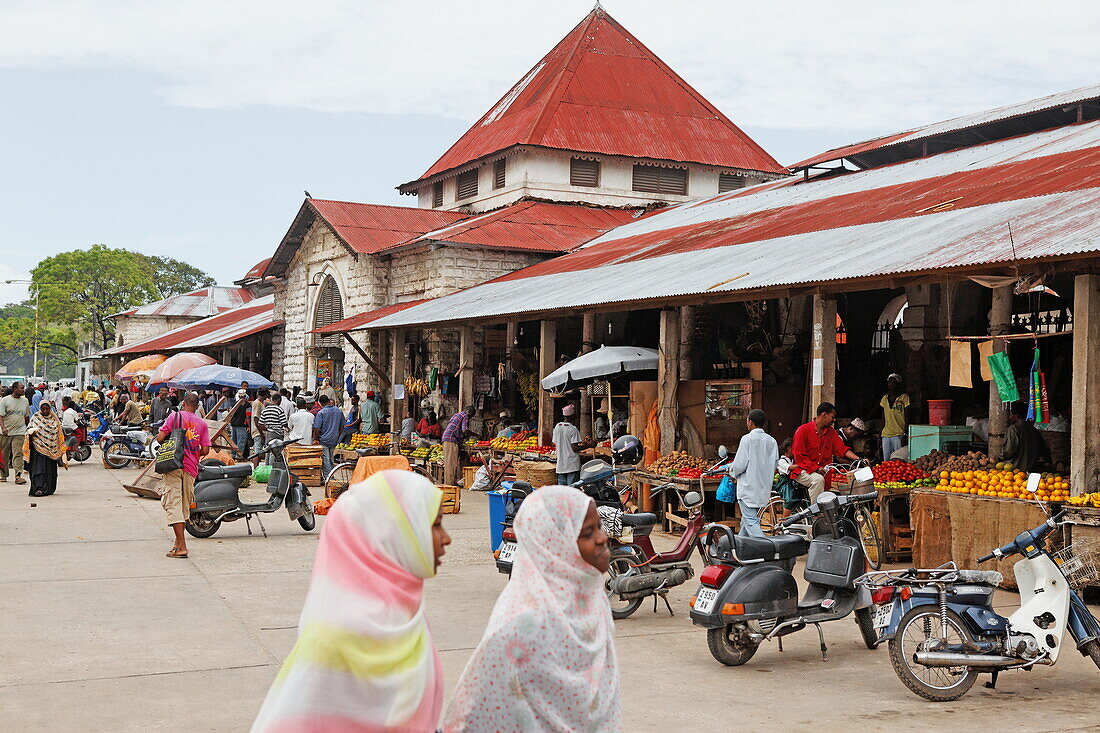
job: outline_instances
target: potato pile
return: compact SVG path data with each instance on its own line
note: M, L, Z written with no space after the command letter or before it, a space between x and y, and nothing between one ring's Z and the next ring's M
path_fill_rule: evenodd
M703 459L692 455L684 451L674 451L646 467L648 471L658 474L670 474L674 471L678 471L690 469L708 469L710 464Z
M941 450L937 450L917 459L914 464L923 471L930 473L938 473L942 471L955 472L962 472L980 470L990 468L993 464L987 455L979 451L971 451L963 455L955 456Z

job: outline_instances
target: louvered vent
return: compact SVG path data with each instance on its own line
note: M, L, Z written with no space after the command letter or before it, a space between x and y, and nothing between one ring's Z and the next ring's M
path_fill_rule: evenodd
M493 189L500 189L504 187L506 182L506 163L504 157L494 162Z
M595 160L576 158L571 158L570 167L570 185L588 187L598 187L600 174L600 162Z
M658 166L635 164L633 168L633 191L678 195L687 195L687 170L680 168L667 168Z
M747 180L742 176L725 173L720 173L719 178L718 192L722 193L742 188L746 186Z
M316 305L313 322L313 329L322 328L343 319L343 309L341 296L336 282L332 276L327 276L321 286L321 291ZM316 339L313 345L323 347L337 347L341 345L341 339L339 335L331 334L315 334Z
M433 184L432 203L433 208L437 208L443 206L443 182L440 181Z
M457 200L461 200L474 197L478 192L478 177L479 169L476 169L459 174L457 178Z

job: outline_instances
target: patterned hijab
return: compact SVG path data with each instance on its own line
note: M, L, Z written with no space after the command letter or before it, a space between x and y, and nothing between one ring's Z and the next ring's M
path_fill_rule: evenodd
M328 732L378 733L385 731L416 733L436 730L443 699L442 668L424 616L423 581L435 575L432 529L442 499L440 490L424 477L405 470L384 470L351 487L334 505L325 522L314 564L311 584L300 619L298 639L271 688L252 728L253 733Z
M31 417L28 427L33 447L39 453L49 458L56 460L60 459L64 452L64 442L61 422L52 410L48 416L39 411Z
M603 732L619 730L619 675L613 637L613 622L601 574L581 557L576 541L592 500L572 487L550 486L537 490L524 500L513 525L520 543L510 581L498 599L484 635L464 671L446 715L444 729L448 733L471 733L483 731L572 731Z

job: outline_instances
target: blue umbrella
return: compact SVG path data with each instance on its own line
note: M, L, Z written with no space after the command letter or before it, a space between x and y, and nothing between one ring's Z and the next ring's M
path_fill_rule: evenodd
M167 386L176 388L195 389L213 389L219 387L239 388L242 382L248 382L249 389L272 388L276 385L266 378L254 372L234 367L217 364L211 364L184 371L168 382Z

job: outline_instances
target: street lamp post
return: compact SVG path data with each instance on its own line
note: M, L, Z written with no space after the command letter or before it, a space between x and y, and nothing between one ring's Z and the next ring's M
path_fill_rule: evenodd
M35 318L33 344L33 360L32 373L29 377L38 377L37 371L38 357L39 333L39 316L40 294L40 287L35 292ZM8 279L4 281L7 284L35 284L32 280L16 279Z

